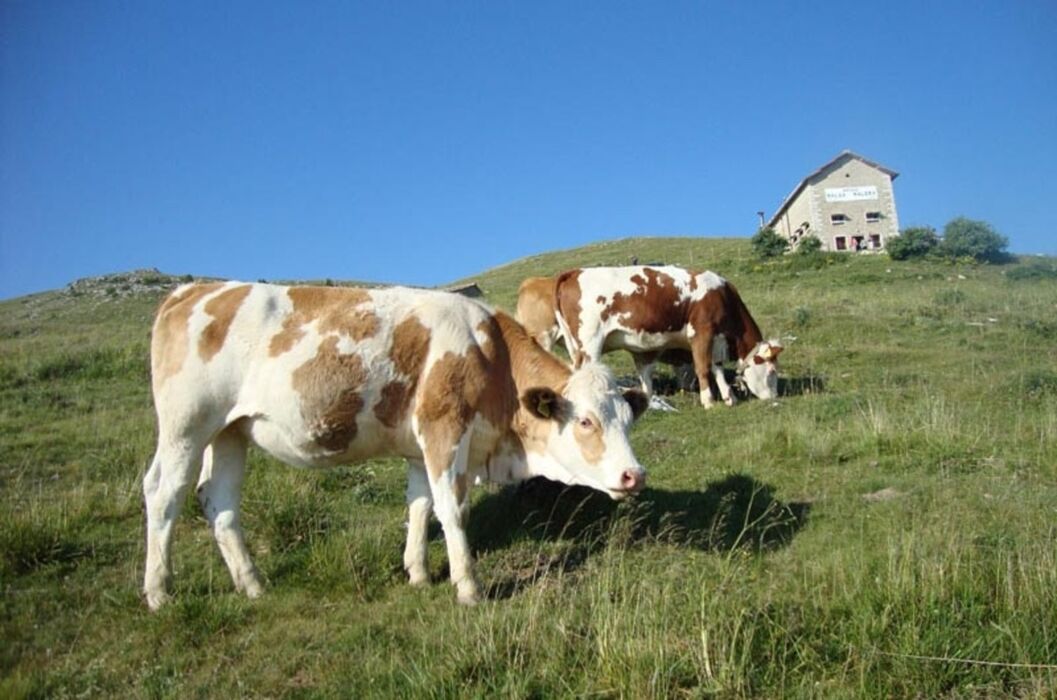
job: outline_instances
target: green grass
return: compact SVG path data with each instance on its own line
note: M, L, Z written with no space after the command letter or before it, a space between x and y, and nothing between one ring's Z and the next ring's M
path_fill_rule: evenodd
M244 495L244 522L250 547L269 587L265 597L250 602L237 595L192 497L176 530L174 604L151 615L140 600L143 534L141 479L153 451L154 430L147 371L148 327L159 297L101 299L48 293L0 304L0 697L555 697L1053 697L1057 692L1057 373L1053 350L1057 285L1051 260L975 267L859 256L754 261L746 240L630 239L524 259L474 277L493 303L512 309L520 279L585 264L661 261L717 270L735 282L766 334L784 338L783 398L776 406L755 400L705 413L691 396L670 396L680 413L649 412L633 430L633 443L650 473L650 488L635 502L615 504L599 494L535 483L519 489L476 489L469 534L490 601L471 610L455 605L438 527L429 546L433 587L410 589L401 570L404 466L397 460L378 460L325 472L299 472L253 452ZM619 372L631 372L626 354L608 358Z

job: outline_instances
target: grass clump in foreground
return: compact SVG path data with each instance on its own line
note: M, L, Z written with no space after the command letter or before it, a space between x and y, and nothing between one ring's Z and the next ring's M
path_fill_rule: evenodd
M1048 260L1000 267L890 261L878 256L754 259L745 240L630 239L519 260L475 278L494 303L510 309L521 278L584 264L627 263L630 257L714 269L735 282L766 334L786 340L779 405L752 400L705 413L691 396L670 396L680 413L648 413L633 430L633 443L650 473L649 489L634 502L616 504L595 493L535 483L516 489L476 489L469 536L491 601L471 610L455 605L438 528L429 547L433 587L410 589L401 570L404 466L393 459L318 473L299 472L252 452L244 497L244 527L269 591L257 602L238 597L191 497L176 530L174 604L152 616L139 600L143 554L140 480L153 451L153 421L145 367L149 327L158 296L103 298L42 295L0 303L0 636L0 697L124 696L503 697L1045 697L1057 694L1057 383L1049 342L1057 289ZM632 371L626 354L607 357L619 373Z

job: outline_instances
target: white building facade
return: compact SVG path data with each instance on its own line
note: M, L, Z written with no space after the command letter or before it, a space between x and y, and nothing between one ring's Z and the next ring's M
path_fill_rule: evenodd
M892 183L898 173L846 149L836 157L802 180L767 223L778 233L790 241L793 249L808 235L821 239L823 251L878 251L883 249L888 239L899 234L899 225Z

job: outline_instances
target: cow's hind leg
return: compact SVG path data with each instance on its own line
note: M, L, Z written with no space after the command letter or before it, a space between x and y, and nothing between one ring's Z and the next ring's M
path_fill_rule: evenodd
M691 345L694 367L699 382L700 400L703 407L707 409L712 407L714 401L710 381L712 377L713 355L712 346L714 334L700 329L691 340Z
M429 579L427 560L427 537L430 509L433 503L430 484L423 463L408 461L408 483L406 496L408 508L407 539L404 554L404 567L408 574L411 585L422 585L428 583Z
M468 429L454 445L431 443L427 440L424 451L426 458L426 468L433 500L434 511L443 529L448 554L451 579L456 588L459 603L475 605L480 599L479 587L473 572L473 562L465 531L469 501L469 483L467 475L468 455L472 429Z
M164 435L159 438L159 444L152 463L144 478L143 484L145 500L147 539L144 591L148 605L152 610L158 610L169 598L167 590L171 577L171 562L170 555L173 526L180 511L184 496L196 469L201 463L203 446L187 439L171 440Z
M240 500L246 462L247 440L236 425L231 425L216 436L207 450L197 489L197 495L206 517L212 528L216 541L233 580L236 589L243 592L250 598L257 598L263 591L259 575L251 560L240 525Z

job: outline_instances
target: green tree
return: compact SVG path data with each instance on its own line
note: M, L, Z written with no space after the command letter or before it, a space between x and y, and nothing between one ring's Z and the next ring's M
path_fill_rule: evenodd
M751 243L754 253L761 258L768 258L782 255L789 247L788 240L776 233L772 227L761 227L751 239Z
M935 230L928 226L919 226L904 229L901 234L888 240L886 244L886 249L889 257L895 260L905 260L924 256L930 253L937 247L939 240Z
M1008 239L1000 234L987 222L958 217L948 222L944 228L943 239L938 247L940 253L950 258L969 257L982 262L1001 262L1006 256L1005 250L1008 245Z

